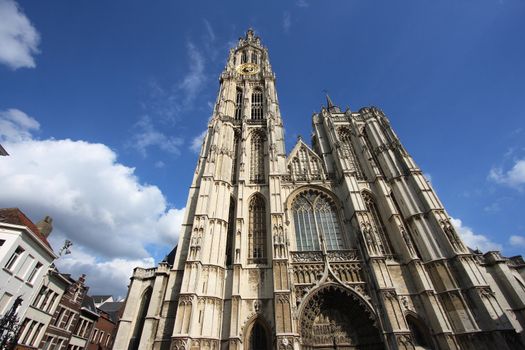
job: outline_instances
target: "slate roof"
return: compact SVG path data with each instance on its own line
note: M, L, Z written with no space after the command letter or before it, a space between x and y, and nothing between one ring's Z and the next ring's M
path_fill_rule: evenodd
M34 223L18 208L4 208L0 210L0 224L1 222L17 225L26 226L30 230L48 247L52 250L51 246L47 240L41 233Z
M121 301L117 301L119 302L107 302L103 304L99 307L99 310L101 310L105 312L109 315L109 317L114 323L118 323L119 314L125 302Z

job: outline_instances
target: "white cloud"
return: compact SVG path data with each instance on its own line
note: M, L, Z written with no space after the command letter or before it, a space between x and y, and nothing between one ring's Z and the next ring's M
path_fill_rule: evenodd
M150 147L157 147L162 150L172 154L178 155L180 152L180 147L183 143L183 139L178 137L170 137L156 129L148 116L143 116L137 123L135 127L138 131L134 134L130 144L128 145L139 151L143 156L147 156L147 149Z
M4 111L0 111L0 141L10 141L14 142L31 139L31 131L40 129L39 123L33 118L18 109L9 109Z
M199 153L205 136L208 130L207 129L195 137L193 139L191 143L190 149L194 152L197 153Z
M283 17L283 28L285 33L288 33L291 27L291 14L288 12L284 12Z
M130 259L116 258L103 261L97 260L95 256L88 254L73 246L71 255L66 255L57 260L57 266L61 272L70 273L73 278L78 278L81 274L86 274L86 283L90 288L89 292L91 295L102 294L111 294L120 299L126 295L126 288L129 284L129 280L135 267L149 268L154 266L154 260L150 257L139 259Z
M202 54L192 42L188 42L188 53L190 62L188 74L184 78L180 83L179 86L185 94L185 103L189 104L196 98L197 94L202 88L206 79L206 75L204 73L204 65L205 61Z
M523 185L525 185L525 159L520 159L515 162L511 169L505 171L500 167L495 167L491 169L489 174L489 178L497 183L521 190L523 189Z
M93 288L102 292L108 282L109 292L125 293L125 285L120 285L117 279L104 281L105 277L117 272L130 278L132 266L151 262L153 258L146 248L155 246L167 253L177 242L184 209L169 208L166 199L158 187L141 183L134 173L134 169L118 163L116 153L104 145L82 141L28 138L24 129L21 136L11 135L12 139L5 144L11 155L3 158L0 168L0 207L18 207L36 222L46 215L53 216L54 229L50 237L51 243L57 252L66 237L74 242L73 253L64 258L72 272L91 274ZM101 266L118 267L120 272L98 271Z
M297 6L302 8L306 8L310 6L308 2L304 0L300 0L296 1L296 3Z
M484 252L494 250L502 251L502 245L498 243L492 241L487 237L481 234L477 234L473 232L471 228L467 226L463 226L462 220L455 218L451 218L451 222L456 229L458 233L467 246L473 249L479 249Z
M0 63L5 64L11 68L16 69L24 67L32 68L36 66L33 55L38 53L38 47L40 40L40 35L32 25L29 20L24 14L16 2L12 0L0 0Z
M524 247L525 247L525 236L513 235L509 238L509 244L513 246Z
M215 41L216 36L214 31L209 21L205 19L203 20L205 25L208 37L210 41Z

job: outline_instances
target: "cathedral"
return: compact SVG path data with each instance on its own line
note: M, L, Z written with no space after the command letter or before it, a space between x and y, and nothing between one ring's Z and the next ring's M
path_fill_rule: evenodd
M451 223L450 218L431 186L394 132L385 114L376 107L364 107L358 111L342 110L327 97L326 106L312 116L311 146L299 138L289 154L285 149L283 122L280 113L275 81L267 50L251 29L229 53L225 68L220 77L220 89L202 146L189 192L184 219L178 244L156 268L134 269L113 349L219 350L380 349L525 349L525 263L521 256L508 258L494 251L484 253L467 248Z

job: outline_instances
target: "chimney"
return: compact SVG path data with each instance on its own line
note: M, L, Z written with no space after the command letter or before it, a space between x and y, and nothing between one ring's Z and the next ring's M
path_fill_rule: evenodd
M47 238L53 229L52 224L53 219L49 216L46 216L45 218L37 223L36 226L43 236Z

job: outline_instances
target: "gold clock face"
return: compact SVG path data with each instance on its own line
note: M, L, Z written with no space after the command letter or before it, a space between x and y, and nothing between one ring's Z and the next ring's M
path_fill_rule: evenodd
M253 63L244 63L246 64L242 64L237 67L237 71L241 74L246 75L253 75L258 73L259 71L259 67L257 64Z

